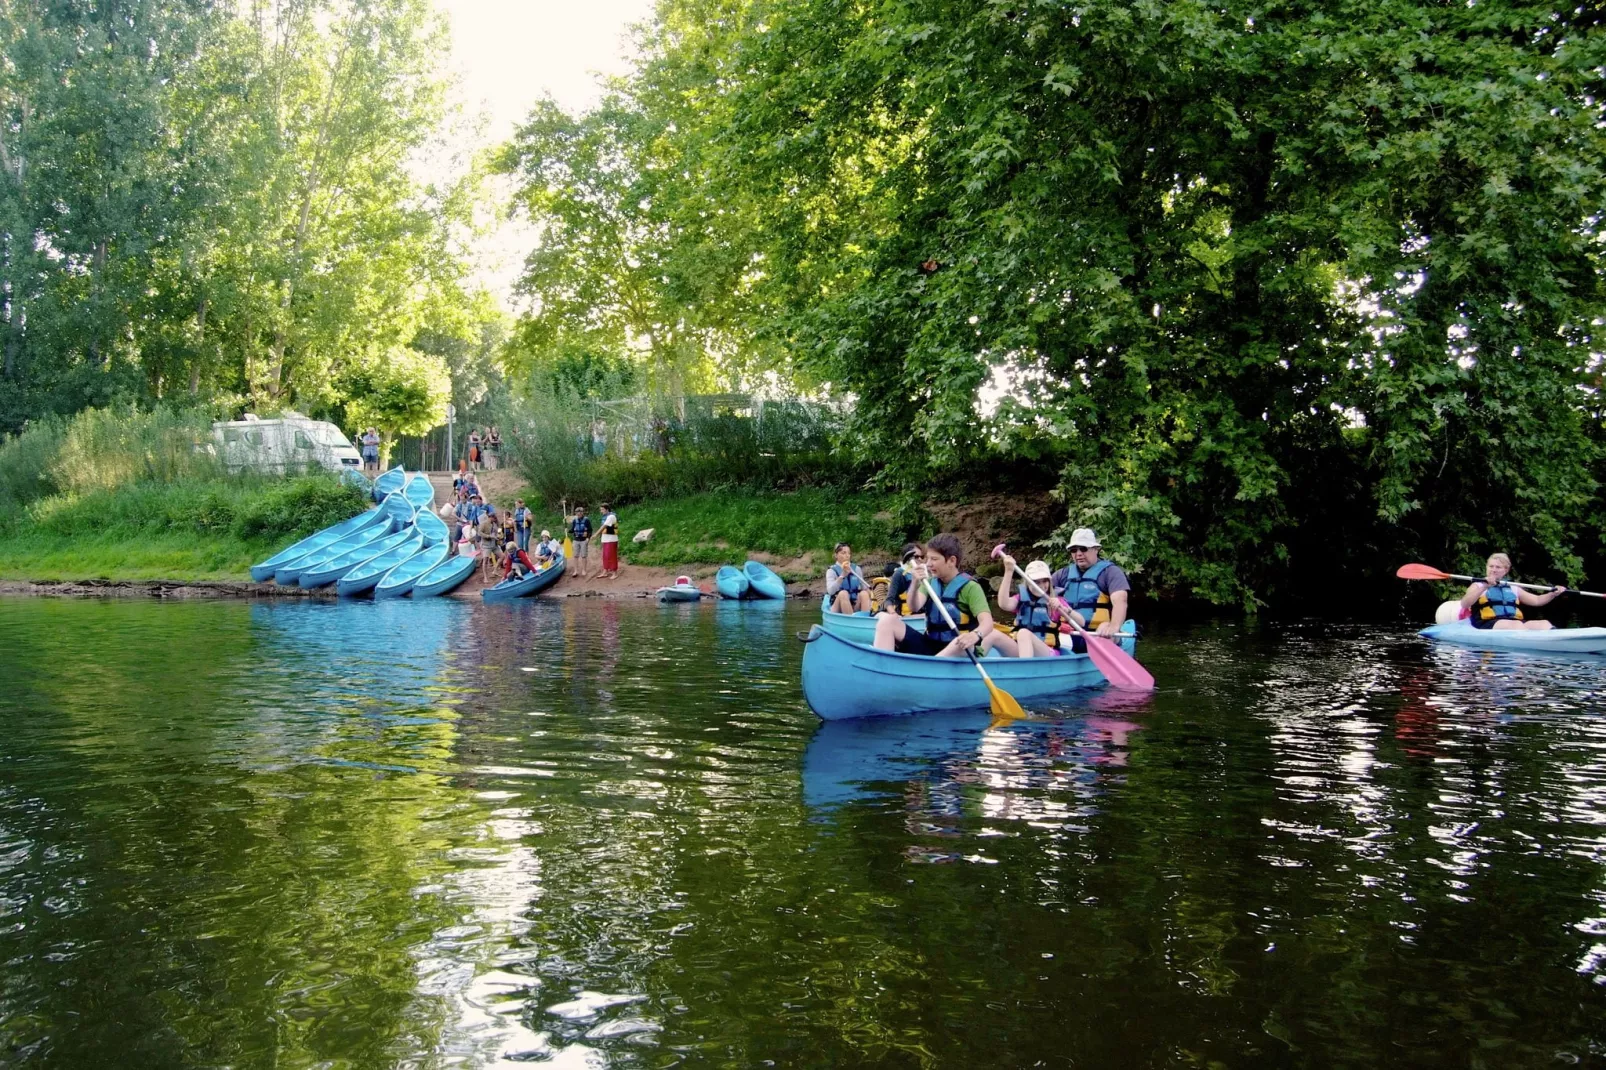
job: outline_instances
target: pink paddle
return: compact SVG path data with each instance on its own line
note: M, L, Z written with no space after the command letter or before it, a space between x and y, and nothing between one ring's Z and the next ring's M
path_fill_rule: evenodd
M1115 642L1109 639L1095 635L1076 623L1074 617L1067 617L1067 621L1075 631L1083 637L1089 657L1111 686L1121 690L1138 691L1153 691L1156 686L1153 676ZM1014 570L1038 598L1046 598L1043 591L1016 565ZM996 560L1003 556L1006 544L1000 543L991 551L991 557Z

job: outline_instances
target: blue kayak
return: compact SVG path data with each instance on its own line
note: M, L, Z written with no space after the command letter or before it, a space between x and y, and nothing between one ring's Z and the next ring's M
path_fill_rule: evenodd
M428 510L420 510L415 515L414 524L427 543L433 544L440 543L445 544L449 539L450 533L445 522L436 514Z
M421 550L395 566L380 579L374 588L374 598L377 600L404 596L411 592L417 580L429 571L447 560L450 548L443 543L427 545Z
M407 479L407 473L403 467L399 466L378 476L373 482L372 496L375 501L381 501L392 492L402 490L405 486Z
M275 570L274 581L283 586L297 583L302 572L309 568L316 568L325 561L341 555L356 547L381 539L391 534L395 527L393 519L381 510L375 510L366 515L372 518L370 523L338 539L282 564Z
M771 599L783 599L787 596L784 582L772 571L763 564L749 559L743 566L743 570L749 582L751 594L755 597Z
M1578 628L1556 628L1544 630L1514 629L1478 629L1464 620L1449 624L1431 626L1418 633L1424 637L1473 649L1573 654L1606 654L1606 628L1598 627Z
M657 593L657 599L661 602L692 602L699 601L702 596L702 591L694 585L684 584L677 584L658 588Z
M851 642L816 625L810 629L802 663L802 688L808 704L821 719L832 720L989 707L991 697L976 668L967 657L945 658L897 653ZM997 685L1023 703L1052 698L1078 689L1103 687L1106 679L1086 654L1068 654L1050 658L986 658L984 667Z
M414 508L420 510L426 510L433 504L435 491L427 475L421 472L408 473L408 479L403 489L403 495Z
M743 571L727 564L719 569L715 578L715 586L720 597L733 600L741 599L747 595L751 583Z
M273 577L278 568L309 553L323 549L359 530L383 519L376 510L368 510L349 519L325 528L294 543L265 560L251 567L250 573L253 581L262 582Z
M565 566L564 561L560 556L551 565L520 578L510 578L482 591L483 600L487 603L507 601L536 594L550 586L562 576Z
M467 580L474 572L480 561L479 557L465 557L453 556L446 559L418 578L411 590L413 598L417 599L447 594Z
M423 548L423 540L415 529L408 529L402 533L406 537L396 545L362 562L337 580L337 592L342 596L353 596L372 590L391 569L417 554Z
M873 641L878 615L861 613L847 614L836 613L830 610L828 600L822 600L821 615L821 624L824 629L851 641L868 645ZM920 632L926 632L927 619L923 616L903 616L906 626Z
M300 572L297 583L306 590L333 583L366 562L397 547L411 543L418 545L422 542L410 528L355 547L347 551L311 564Z

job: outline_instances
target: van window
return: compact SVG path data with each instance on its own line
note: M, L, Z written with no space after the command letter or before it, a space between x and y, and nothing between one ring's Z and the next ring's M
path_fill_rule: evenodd
M240 433L237 429L231 428L224 428L224 440L226 444L235 444L239 442L241 437Z
M262 436L260 431L254 430L244 432L245 441L254 446L260 446L262 443Z
M300 430L296 430L294 435L295 439L295 444L298 449L309 450L313 449L314 445L312 441L304 431Z

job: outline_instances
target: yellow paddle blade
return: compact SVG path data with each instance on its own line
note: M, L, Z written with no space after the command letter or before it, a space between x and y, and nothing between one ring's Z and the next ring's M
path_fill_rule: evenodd
M1000 688L989 679L984 678L991 696L991 713L996 717L1020 718L1025 716L1025 711L1014 697Z

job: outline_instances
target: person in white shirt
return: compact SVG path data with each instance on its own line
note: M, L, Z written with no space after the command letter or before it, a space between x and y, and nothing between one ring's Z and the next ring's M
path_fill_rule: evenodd
M600 578L616 578L619 571L618 547L619 539L619 521L608 502L602 502L602 510L604 514L599 527L600 535L602 568Z

